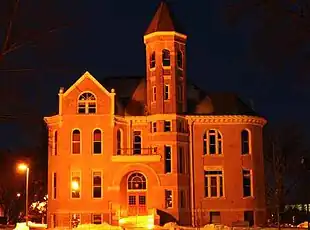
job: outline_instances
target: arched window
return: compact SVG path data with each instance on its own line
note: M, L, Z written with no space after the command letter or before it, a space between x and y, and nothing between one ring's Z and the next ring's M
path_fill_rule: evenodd
M72 135L72 154L80 154L81 148L81 142L80 131L76 129L77 130L73 130Z
M57 129L54 133L53 149L53 153L56 157L57 154L58 142L58 134Z
M102 152L102 134L101 130L97 129L95 131L94 129L93 136L93 153L96 154L101 154Z
M136 155L141 154L142 148L142 142L141 135L141 131L134 131L133 144L133 154Z
M156 59L155 52L152 52L152 53L150 57L150 68L154 68L156 65Z
M221 133L218 130L212 129L204 133L203 138L203 153L204 155L208 154L212 155L217 154L222 154L222 137Z
M179 49L177 52L177 64L178 68L183 69L183 55L181 51Z
M146 190L146 178L140 173L132 173L128 178L128 190Z
M170 66L170 51L166 49L165 48L162 52L162 62L163 66Z
M122 130L118 129L117 132L117 155L121 155L122 153Z
M95 95L89 92L85 92L80 95L78 99L78 113L81 114L91 114L96 113L96 99Z
M249 154L250 152L250 144L249 139L250 135L248 130L242 130L241 135L241 154L244 155Z

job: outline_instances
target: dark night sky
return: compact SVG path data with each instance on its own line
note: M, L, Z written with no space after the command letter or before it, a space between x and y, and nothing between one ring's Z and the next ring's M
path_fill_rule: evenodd
M137 0L133 1L121 0L65 1L59 0L51 1L27 0L22 2L14 28L16 39L25 41L30 37L36 40L35 45L30 44L8 55L2 65L1 69L33 69L28 71L14 72L1 71L0 75L9 85L9 89L23 86L23 91L31 92L37 92L37 96L32 99L40 103L40 113L46 115L57 111L57 94L60 86L68 87L72 83L87 69L96 77L124 75L145 75L145 54L143 40L143 35L154 14L159 0ZM305 121L309 115L309 107L310 97L307 89L309 85L306 72L307 64L299 65L306 62L300 51L291 53L289 58L283 58L287 53L278 52L287 49L287 43L281 42L289 31L285 30L276 36L271 34L271 41L264 47L258 41L268 38L269 32L260 37L260 31L265 27L280 27L278 23L262 25L258 11L249 11L235 26L231 25L227 12L238 13L237 9L228 10L228 1L197 1L173 0L173 6L177 17L187 32L188 38L187 55L188 71L187 77L209 91L233 91L238 93L243 97L253 99L256 110L273 121L284 120L291 120L301 122ZM5 138L0 147L10 145L14 132L6 132ZM60 28L58 31L42 36L42 32L52 27ZM6 7L1 7L0 14L8 11ZM281 57L281 61L275 63L271 61ZM301 50L305 50L310 44L303 46ZM310 126L308 122L304 127ZM2 125L6 127L13 124Z

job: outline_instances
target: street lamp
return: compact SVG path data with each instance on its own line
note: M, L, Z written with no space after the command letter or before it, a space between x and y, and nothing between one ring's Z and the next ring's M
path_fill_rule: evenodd
M29 177L29 169L28 165L24 163L22 163L18 164L18 167L17 167L19 171L24 172L26 171L26 191L25 195L26 193L25 203L26 207L25 208L25 212L26 226L28 226L28 193Z

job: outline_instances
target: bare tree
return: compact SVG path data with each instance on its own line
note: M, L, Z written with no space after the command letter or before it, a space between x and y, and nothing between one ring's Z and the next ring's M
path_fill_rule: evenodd
M265 146L264 152L266 169L267 183L268 181L267 192L267 199L269 206L277 213L277 222L280 223L280 215L284 208L285 200L298 183L301 183L300 179L302 174L301 163L302 156L308 155L309 151L309 146L307 146L303 132L301 127L295 124L283 124L276 127L268 127L265 134Z

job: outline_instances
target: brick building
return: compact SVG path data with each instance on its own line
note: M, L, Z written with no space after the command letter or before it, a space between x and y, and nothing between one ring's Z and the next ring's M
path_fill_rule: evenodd
M45 118L49 131L48 190L49 199L48 214L48 226L57 226L78 223L96 223L125 224L131 222L133 216L136 222L147 222L148 226L170 222L177 222L183 225L204 225L210 223L219 223L231 225L235 222L247 221L252 225L260 225L265 223L265 203L264 170L262 148L262 130L266 120L258 115L235 95L228 93L207 93L187 80L186 71L186 36L175 23L167 3L162 2L144 36L146 51L146 77L108 78L99 79L86 72L68 89L61 88L59 92L59 111L57 115Z

